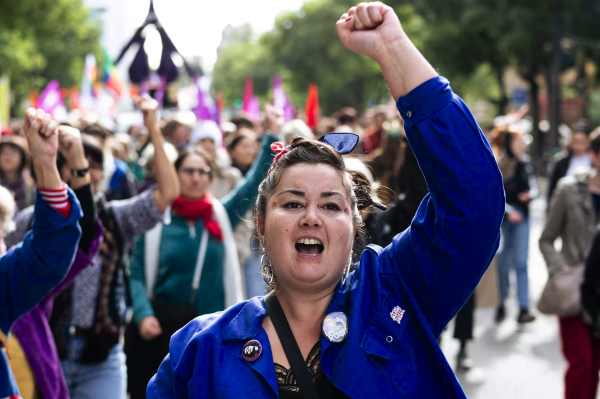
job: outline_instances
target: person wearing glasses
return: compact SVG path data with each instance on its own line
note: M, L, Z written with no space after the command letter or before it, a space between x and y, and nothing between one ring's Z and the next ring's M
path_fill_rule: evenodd
M133 323L127 334L127 347L130 394L132 399L145 398L146 386L169 351L168 345L171 335L197 316L220 311L242 300L244 296L241 273L233 231L252 206L259 185L266 174L272 160L270 145L275 142L283 121L273 109L268 108L266 113L270 134L266 134L262 142L262 151L247 174L227 196L219 200L210 194L212 184L216 169L211 156L200 147L191 147L181 152L175 164L182 194L172 205L169 222L162 223L138 239L132 257L130 281L133 310Z

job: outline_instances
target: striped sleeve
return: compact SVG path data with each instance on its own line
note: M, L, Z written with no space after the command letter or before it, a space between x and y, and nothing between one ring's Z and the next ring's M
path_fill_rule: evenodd
M49 205L60 213L67 218L69 218L71 209L71 205L68 199L67 189L67 185L63 182L63 188L56 190L40 189L38 186L38 190L42 197Z

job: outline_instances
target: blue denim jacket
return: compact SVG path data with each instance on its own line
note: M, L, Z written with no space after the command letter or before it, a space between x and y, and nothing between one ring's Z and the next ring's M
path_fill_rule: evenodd
M466 398L436 341L442 331L472 293L497 250L505 200L501 176L488 144L466 105L452 92L446 79L436 76L396 102L405 122L406 134L426 179L430 192L424 199L409 229L395 237L392 244L385 248L370 245L363 253L360 262L344 286L338 286L327 312L342 311L349 316L349 333L346 343L334 344L322 338L321 364L324 373L336 387L352 398ZM256 297L219 313L199 317L172 336L170 352L149 384L147 398L273 398L279 395L269 339L262 326L262 320L267 313L261 297ZM253 362L244 360L241 347L252 338L262 343L262 354ZM401 320L398 312L391 314L397 306L404 311Z

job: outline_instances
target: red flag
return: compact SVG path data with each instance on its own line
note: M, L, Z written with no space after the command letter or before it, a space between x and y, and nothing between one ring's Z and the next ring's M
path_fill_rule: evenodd
M309 90L305 108L307 124L312 130L317 130L319 125L319 117L320 113L318 95L318 91L317 86L314 82L309 85Z
M30 93L30 106L34 108L37 108L38 98L39 97L38 92L37 90L31 90Z
M80 109L80 93L77 87L73 86L70 91L70 108L71 110L76 109Z
M219 111L219 115L224 109L224 97L222 93L217 93L216 100L217 106Z

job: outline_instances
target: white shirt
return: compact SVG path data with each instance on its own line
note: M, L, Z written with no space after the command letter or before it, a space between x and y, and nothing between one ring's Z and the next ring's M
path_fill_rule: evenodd
M592 167L590 158L588 154L582 154L584 155L572 156L570 161L566 176L572 176L578 173L584 173L589 171Z

